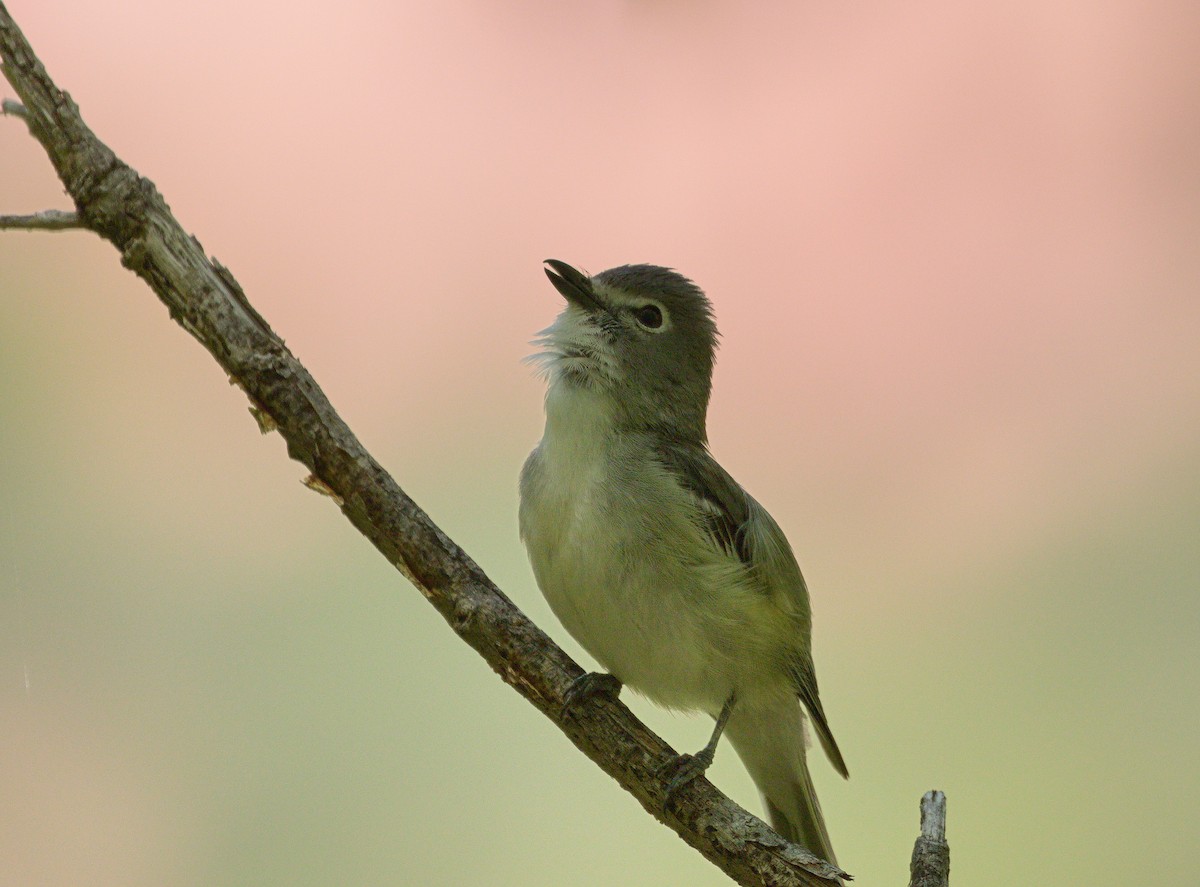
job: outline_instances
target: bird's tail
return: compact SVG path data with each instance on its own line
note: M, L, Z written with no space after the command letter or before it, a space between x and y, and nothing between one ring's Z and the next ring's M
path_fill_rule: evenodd
M789 700L790 705L765 708L735 708L723 734L734 747L761 794L772 826L782 836L833 864L837 863L806 763L803 715L799 701Z

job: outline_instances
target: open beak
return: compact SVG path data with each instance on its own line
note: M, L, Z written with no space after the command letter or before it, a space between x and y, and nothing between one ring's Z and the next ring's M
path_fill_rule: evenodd
M595 295L591 280L581 272L568 264L554 259L547 259L544 263L550 267L544 270L551 283L567 301L589 313L607 310Z

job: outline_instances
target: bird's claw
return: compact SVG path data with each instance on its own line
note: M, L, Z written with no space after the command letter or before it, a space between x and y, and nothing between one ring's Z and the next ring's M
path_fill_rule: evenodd
M613 700L617 698L622 687L622 682L611 674L596 672L588 672L575 679L563 694L561 713L563 719L570 718L579 705L593 698L600 696Z
M688 754L681 754L667 762L659 768L659 774L664 778L670 777L664 794L662 807L663 813L667 813L674 798L678 791L705 773L712 762L710 756L706 756L702 752L696 755Z

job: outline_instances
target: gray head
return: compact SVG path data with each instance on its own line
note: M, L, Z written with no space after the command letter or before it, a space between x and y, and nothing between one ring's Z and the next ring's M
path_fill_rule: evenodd
M537 341L548 349L543 357L552 384L565 384L591 388L611 394L619 421L631 430L657 431L699 442L706 441L705 419L710 392L717 333L709 300L697 285L671 269L647 264L618 266L590 277L558 260L547 260L547 276L567 301L567 308Z

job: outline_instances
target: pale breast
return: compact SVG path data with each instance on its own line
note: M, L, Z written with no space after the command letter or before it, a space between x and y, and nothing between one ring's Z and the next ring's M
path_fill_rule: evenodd
M717 710L734 686L739 661L731 637L744 634L744 598L754 595L740 587L740 567L705 544L697 523L690 516L688 498L659 466L637 457L627 441L592 441L592 446L571 451L545 439L527 463L522 480L521 528L539 586L562 625L602 666L630 686L666 706Z

